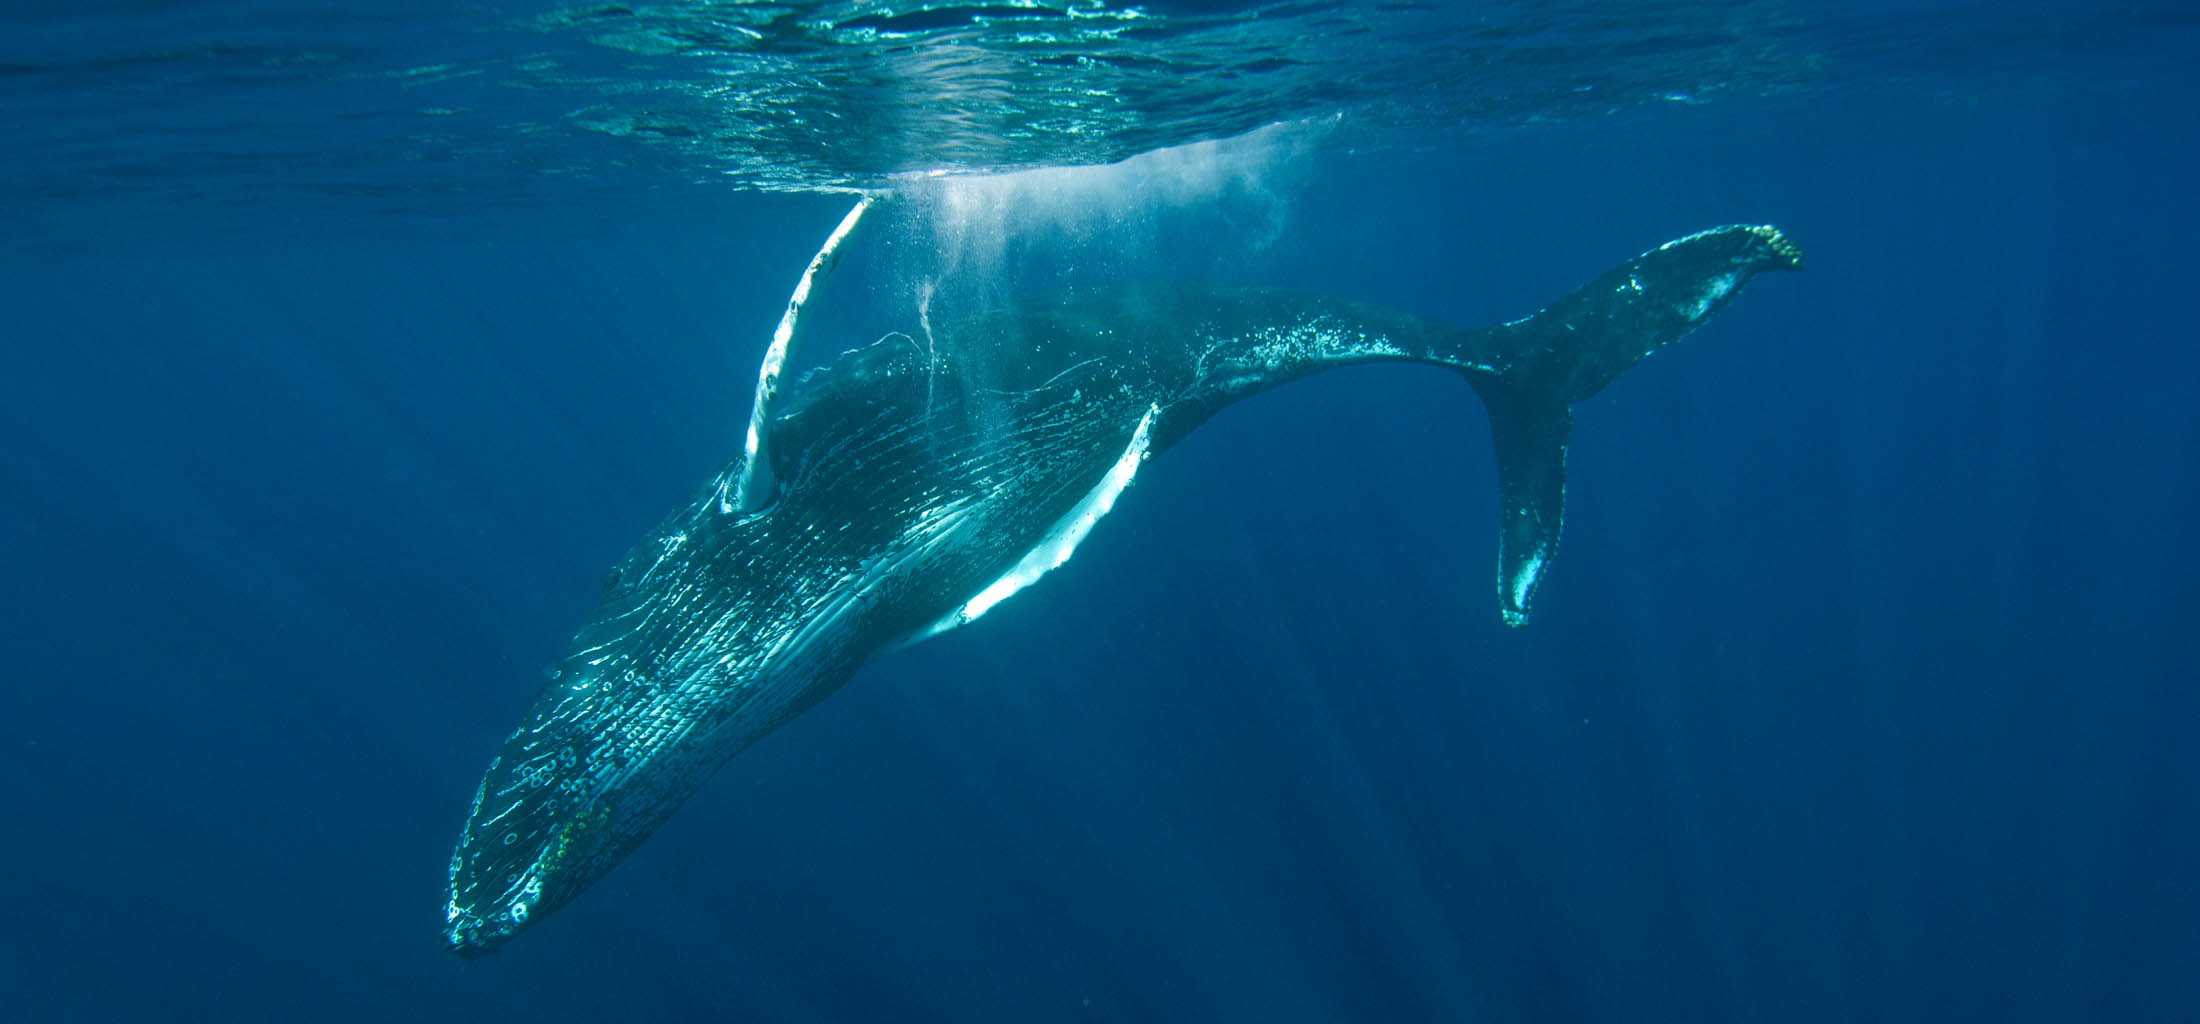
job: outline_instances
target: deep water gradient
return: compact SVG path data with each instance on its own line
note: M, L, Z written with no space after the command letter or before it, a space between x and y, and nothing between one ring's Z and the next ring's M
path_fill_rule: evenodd
M494 958L462 963L437 945L445 861L481 769L592 602L599 572L738 444L754 367L789 285L844 203L702 190L430 218L283 210L90 247L3 247L0 514L8 706L0 741L11 812L0 838L0 986L12 1020L1285 1020L2177 1021L2200 1014L2200 760L2194 757L2200 432L2192 287L2200 150L2182 129L2192 91L2120 85L2108 68L2094 86L1684 107L1399 150L1325 153L1263 275L1472 324L1519 315L1644 246L1717 222L1774 221L1807 247L1807 273L1760 281L1718 320L1581 410L1568 536L1530 629L1501 629L1492 592L1494 485L1480 411L1460 381L1431 369L1375 368L1329 374L1234 409L1150 468L1065 568L969 627L870 667L841 693L743 756L608 880Z

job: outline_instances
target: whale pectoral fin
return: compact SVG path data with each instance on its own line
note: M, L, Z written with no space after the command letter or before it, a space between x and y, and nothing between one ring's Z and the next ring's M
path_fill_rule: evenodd
M1097 522L1111 510L1151 453L1154 424L1162 409L1154 404L1141 417L1122 451L1096 483L1043 532L1013 565L944 617L896 641L890 649L906 647L971 622L1066 561Z
M721 514L755 513L775 499L778 485L773 470L771 427L783 369L798 327L800 314L816 285L838 264L838 251L879 195L864 193L822 245L797 282L762 363L745 437L744 455L737 470L720 484L719 503Z
M1534 593L1557 548L1562 527L1565 490L1565 463L1571 423L1571 404L1555 396L1486 389L1484 393L1495 454L1500 502L1499 555L1499 591L1501 616L1508 626L1525 626Z

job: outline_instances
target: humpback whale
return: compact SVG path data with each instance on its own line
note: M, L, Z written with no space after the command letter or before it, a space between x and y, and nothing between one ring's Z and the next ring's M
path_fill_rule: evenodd
M1714 315L1757 272L1801 268L1801 250L1773 227L1736 225L1693 233L1627 261L1539 312L1498 326L1469 330L1354 301L1259 287L1176 283L1080 290L1032 298L912 337L896 333L838 356L779 400L776 380L793 314L831 248L805 274L766 365L746 447L606 574L598 609L486 771L450 863L445 939L462 956L489 952L581 893L639 844L717 769L758 739L834 692L872 656L970 622L1064 560L1149 461L1232 403L1326 369L1376 362L1424 362L1456 370L1479 395L1488 413L1499 479L1498 607L1506 623L1523 625L1559 540L1572 405Z

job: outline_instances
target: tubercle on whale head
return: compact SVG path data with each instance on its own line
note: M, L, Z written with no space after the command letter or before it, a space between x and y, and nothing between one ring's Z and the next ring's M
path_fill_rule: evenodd
M521 866L502 894L489 901L475 901L455 884L444 912L444 938L452 952L469 960L487 955L527 930L532 923L566 903L601 872L582 869L577 882L571 868L584 859L596 859L602 850L591 850L613 817L608 805L600 804L564 821L536 844L535 856ZM453 857L453 883L458 880L458 857Z
M540 894L540 883L527 884L524 877L505 887L503 896L493 905L479 897L479 882L474 877L475 860L470 855L474 842L482 836L475 827L483 797L502 760L491 765L476 796L468 822L449 865L450 882L445 911L446 920L443 933L448 950L467 960L487 955L518 934L533 916L533 907Z
M537 917L543 894L543 879L552 846L547 845L532 857L505 858L506 850L494 849L495 856L485 859L476 844L496 846L515 840L516 834L477 829L478 810L473 814L452 857L444 934L449 950L468 960L488 954L518 935ZM493 764L483 784L496 777L497 764ZM550 844L568 845L554 837Z
M583 893L648 836L736 746L701 723L723 699L786 663L777 641L802 621L795 602L764 602L779 591L753 575L755 541L775 528L769 513L720 517L715 479L667 517L606 574L596 609L535 697L523 724L506 738L485 773L451 859L443 938L450 951L469 959L491 952ZM686 614L650 614L669 607Z
M611 815L608 808L600 805L593 810L571 818L554 830L540 845L535 857L519 873L504 898L490 907L464 907L456 885L447 907L445 937L452 952L470 960L492 952L527 928L535 920L564 903L565 898L546 899L545 883L560 878L568 860L600 831ZM460 875L459 854L453 854L454 884Z
M592 813L573 820L560 827L546 843L538 860L521 875L519 897L485 912L460 906L455 894L448 905L445 935L449 949L464 959L476 959L498 949L526 929L535 920L564 903L549 904L544 897L543 880L557 877L566 860L609 820L609 809L600 807Z
M484 774L451 859L443 936L449 950L468 960L492 952L587 887L602 871L592 865L616 862L617 851L608 849L614 805L606 787L618 767L613 754L585 748L555 724L537 717L509 737ZM571 656L546 684L537 705L585 696L602 686L610 672Z

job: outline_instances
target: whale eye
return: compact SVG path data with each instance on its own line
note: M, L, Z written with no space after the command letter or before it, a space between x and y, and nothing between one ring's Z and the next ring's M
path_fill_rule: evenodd
M609 591L615 589L622 581L622 575L619 568L615 567L605 573L602 582L602 590Z

